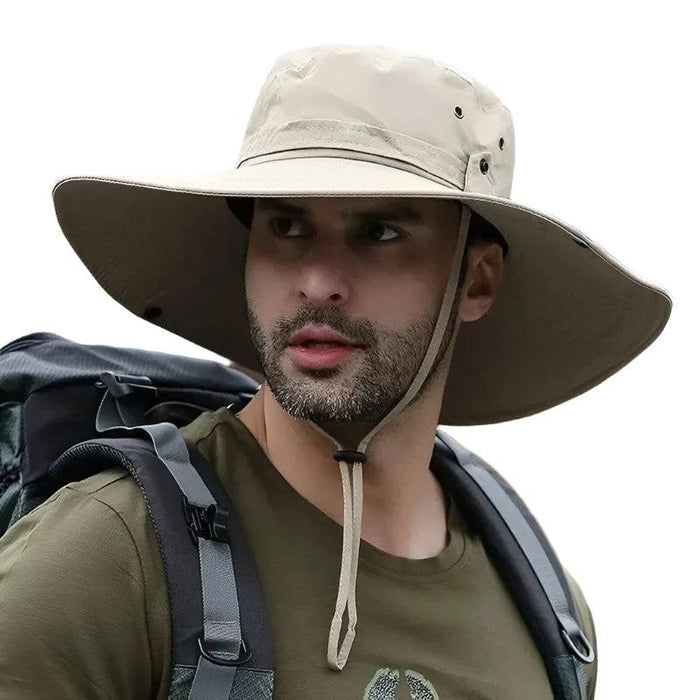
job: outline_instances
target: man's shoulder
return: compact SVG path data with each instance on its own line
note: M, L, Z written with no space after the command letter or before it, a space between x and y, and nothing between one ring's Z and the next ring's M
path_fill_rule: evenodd
M149 515L141 488L125 467L112 466L95 472L95 473L79 481L73 482L64 487L78 496L94 499L111 508L129 521L134 519L141 520ZM221 422L223 409L202 411L191 423L179 428L180 433L186 442L193 444L204 438ZM45 504L57 497L55 493Z
M84 479L67 484L53 494L24 519L35 513L35 517L40 516L43 510L61 508L74 508L77 501L95 501L105 506L120 517L128 528L142 531L141 523L148 518L148 509L140 486L125 467L111 465L103 470L96 465L95 472ZM206 437L222 420L222 409L204 411L190 423L178 429L188 443L195 444ZM76 508L76 517L96 517L100 508L79 514Z
M23 541L22 551L34 549L42 542L48 553L60 541L77 541L86 547L101 540L105 548L117 542L119 532L127 536L133 529L133 524L145 515L146 509L137 484L123 467L109 467L82 480L70 483L60 488L42 503L14 523L3 536L0 544ZM67 547L61 547L61 556L68 559L73 552L80 559L80 547Z
M75 499L92 500L97 501L115 512L125 523L128 528L132 530L132 525L141 521L147 516L147 508L140 488L137 482L124 467L114 467L110 466L82 480L71 483L62 488L71 493Z
M144 522L147 516L138 486L126 470L109 467L85 479L65 485L45 501L13 524L0 539L0 630L0 697L37 697L50 686L56 698L105 696L124 697L123 688L149 688L170 670L167 666L170 641L167 596L160 571L157 545Z
M148 523L148 510L138 485L125 468L110 465L81 480L66 484L12 525L0 539L0 569L12 566L15 570L24 569L30 574L51 562L67 576L80 577L88 568L93 570L99 566L104 571L113 571L115 566L141 582L143 578L142 565L148 561L150 567L157 566L157 562L152 562L158 554L158 548Z
M78 492L87 496L102 498L109 498L116 494L138 487L125 467L112 466L98 471L82 480L69 483L65 488Z

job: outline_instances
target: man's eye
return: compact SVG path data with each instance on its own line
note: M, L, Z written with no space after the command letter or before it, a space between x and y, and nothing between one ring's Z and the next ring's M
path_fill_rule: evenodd
M388 224L381 222L377 222L379 223L370 224L366 227L370 231L377 231L381 232L383 228L394 233L394 237L384 241L379 242L388 242L392 241L397 240L403 237L399 230L392 226ZM370 237L377 240L372 234Z
M375 242L391 242L403 238L403 234L396 228L384 222L378 222L365 225L361 230L361 235L366 236ZM302 223L286 217L271 217L269 221L272 230L275 236L282 238L302 238ZM393 233L393 236L389 238L381 238L385 231Z
M274 234L280 237L287 238L295 238L300 236L288 235L289 228L299 224L297 222L285 217L271 217L269 221Z

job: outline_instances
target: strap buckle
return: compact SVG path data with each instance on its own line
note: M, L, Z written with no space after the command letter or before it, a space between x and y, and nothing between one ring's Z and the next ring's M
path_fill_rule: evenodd
M211 652L207 652L204 647L203 641L201 637L198 638L198 642L201 655L212 663L223 666L233 667L242 665L251 659L252 653L245 643L245 639L241 635L241 654L238 659L228 660L218 656L213 656Z
M121 375L107 371L100 373L99 377L100 381L94 383L97 388L105 388L116 398L120 398L128 394L133 393L135 389L149 389L157 393L159 391L148 376Z
M230 543L230 539L227 526L228 516L228 510L215 503L205 506L198 505L190 503L185 495L182 496L183 507L187 524L194 544L198 545L198 538Z

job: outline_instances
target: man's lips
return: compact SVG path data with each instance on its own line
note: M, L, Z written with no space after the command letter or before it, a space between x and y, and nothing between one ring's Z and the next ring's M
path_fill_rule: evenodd
M353 347L362 347L338 333L328 326L307 326L290 337L289 346L297 346L306 344L321 343L332 344Z
M309 340L303 342L293 343L289 343L289 347L309 347L311 348L319 346L340 347L363 347L352 343L339 342L335 341L319 341Z
M297 365L311 369L329 369L350 358L360 348L356 346L337 343L332 344L312 344L308 347L303 345L289 346L290 355Z

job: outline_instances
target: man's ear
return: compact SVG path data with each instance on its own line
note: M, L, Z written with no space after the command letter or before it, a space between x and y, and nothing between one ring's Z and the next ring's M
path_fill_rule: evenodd
M475 321L482 317L491 307L495 301L503 273L503 250L499 244L494 242L487 242L468 247L467 256L467 269L464 287L461 293L459 316L461 321Z

